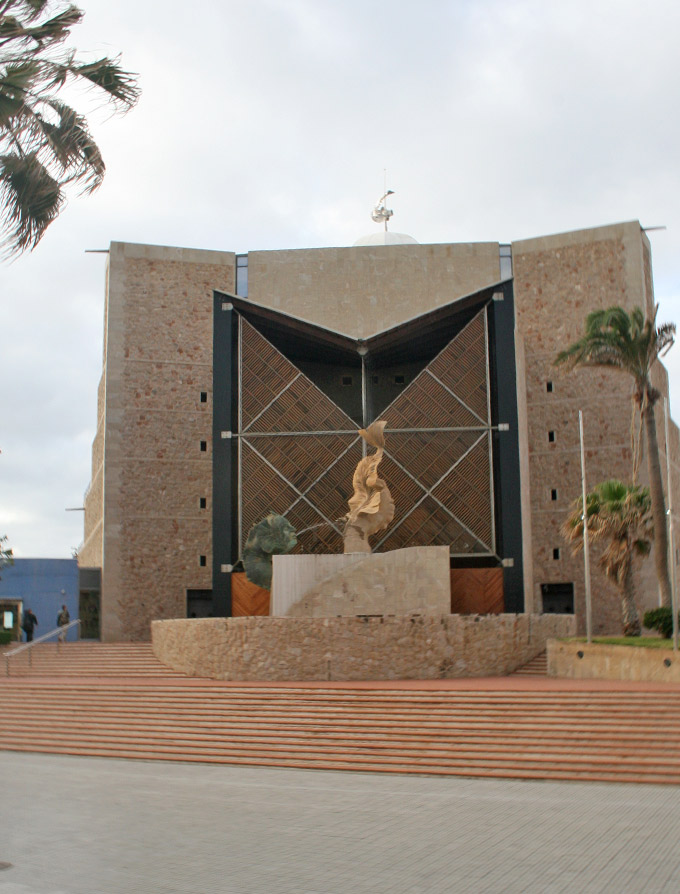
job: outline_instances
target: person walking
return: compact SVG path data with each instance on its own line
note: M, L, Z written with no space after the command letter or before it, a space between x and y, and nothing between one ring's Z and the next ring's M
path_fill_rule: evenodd
M38 619L29 607L24 614L23 619L22 627L26 635L26 642L31 642L33 639L33 632L35 627L38 626Z
M70 622L70 615L65 605L62 605L62 609L57 616L57 626L61 627L62 629L59 634L58 641L63 644L66 640L66 635L67 633L66 628Z

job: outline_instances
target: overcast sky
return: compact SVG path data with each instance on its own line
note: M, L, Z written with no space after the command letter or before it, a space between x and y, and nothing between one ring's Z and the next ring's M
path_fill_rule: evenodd
M89 477L101 361L105 255L84 253L116 240L237 251L347 245L375 229L369 214L382 189L386 167L395 215L391 228L425 242L508 241L633 219L668 230L650 233L660 320L680 320L680 73L679 69L680 7L676 0L569 0L559 3L542 0L400 0L204 0L189 6L176 0L82 0L86 20L72 33L72 43L83 51L122 53L124 67L139 73L143 94L138 106L125 117L95 114L93 128L107 165L106 183L93 198L73 198L34 253L0 267L2 321L0 354L0 527L18 556L66 557L82 542L82 512L64 511L81 505ZM675 347L665 360L671 372L675 419L680 418L680 351Z

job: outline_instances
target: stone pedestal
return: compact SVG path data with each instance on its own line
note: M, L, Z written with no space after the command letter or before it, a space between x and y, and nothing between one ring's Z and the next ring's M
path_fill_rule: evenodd
M273 555L273 574L270 615L281 617L309 617L313 618L367 615L441 615L450 613L449 549L445 546L413 547L384 553L368 554L361 553L320 555Z

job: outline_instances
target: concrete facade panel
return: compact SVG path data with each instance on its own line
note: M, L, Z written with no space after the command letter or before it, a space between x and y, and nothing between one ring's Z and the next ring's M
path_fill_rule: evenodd
M366 337L499 281L500 277L499 247L497 243L406 245L295 250L267 252L250 252L248 256L249 299L354 337Z
M156 361L150 362L135 361L126 364L124 375L128 399L127 406L145 409L179 412L204 412L208 419L208 430L211 424L212 375L212 363L172 363ZM206 402L201 401L201 393L206 394Z
M204 413L199 410L185 413L163 410L150 410L138 411L133 409L122 413L122 422L129 435L122 446L121 458L130 459L207 461L211 453L211 420L208 413ZM206 450L200 449L203 443Z
M151 517L129 518L122 526L120 534L121 541L131 546L119 563L119 588L115 605L109 604L109 609L116 612L118 624L122 632L120 639L127 641L142 641L150 639L150 623L152 619L186 617L186 589L211 589L211 524L198 519ZM200 566L200 555L206 555L206 566Z
M128 517L170 518L181 517L191 517L210 525L210 495L212 487L212 470L210 461L182 461L148 460L131 458L125 462L121 475L121 496L124 500ZM206 509L200 509L200 498L206 498ZM183 482L182 488L175 485L179 479Z

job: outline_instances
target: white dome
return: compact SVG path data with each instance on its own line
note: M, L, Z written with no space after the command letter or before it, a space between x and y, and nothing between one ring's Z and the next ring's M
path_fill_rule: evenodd
M419 244L414 238L409 235L387 231L378 231L360 238L354 244L354 246L387 245L410 244Z

